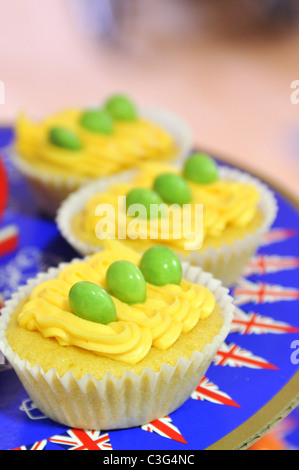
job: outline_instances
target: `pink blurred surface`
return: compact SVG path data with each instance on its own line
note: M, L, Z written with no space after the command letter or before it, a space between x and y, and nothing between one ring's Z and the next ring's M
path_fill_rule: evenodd
M0 79L5 85L5 104L0 105L0 124L13 124L19 111L26 111L30 116L38 118L64 107L100 102L107 94L122 91L132 95L137 102L144 105L153 104L171 109L189 121L197 145L230 157L234 162L246 165L281 184L299 197L298 173L299 163L299 106L291 103L291 82L299 78L299 29L278 35L262 36L254 35L231 37L213 33L204 23L203 9L194 9L189 0L183 10L176 0L162 2L154 1L130 2L130 13L119 26L117 39L110 43L102 38L84 34L74 10L74 0L0 0Z

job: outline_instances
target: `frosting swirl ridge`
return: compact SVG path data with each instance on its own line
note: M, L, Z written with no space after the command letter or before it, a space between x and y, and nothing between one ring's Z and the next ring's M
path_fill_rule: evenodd
M192 195L192 201L189 207L189 212L185 212L177 205L165 205L164 212L165 217L146 219L142 220L138 217L138 224L134 218L128 215L125 202L125 197L132 189L140 187L147 189L152 188L155 178L162 173L179 173L176 169L157 164L153 165L144 164L141 171L131 183L119 183L111 185L106 191L95 194L89 198L84 209L75 217L74 221L86 239L96 246L103 244L103 238L124 238L128 241L139 239L142 246L150 245L152 239L157 243L163 243L175 250L184 250L187 243L198 247L197 235L202 227L202 243L209 237L221 237L224 231L229 227L246 228L254 219L258 212L258 205L260 197L257 189L249 183L224 180L219 180L207 185L199 184L189 181L190 188ZM96 209L106 204L115 209L104 214L99 214ZM203 210L202 217L198 214L198 205L202 205Z
M116 121L113 133L109 135L91 132L80 125L81 109L68 109L50 117L39 123L33 122L25 115L19 115L16 127L16 147L19 154L27 163L42 171L67 177L71 174L83 179L89 178L93 179L102 175L108 175L137 165L139 161L164 159L168 160L173 158L177 152L176 145L173 138L166 130L154 123L140 117L132 122ZM52 144L48 138L49 130L54 126L64 127L75 133L82 144L81 148L75 152L60 148Z
M206 318L213 312L215 305L215 298L206 288L183 279L180 285L169 284L162 287L147 284L147 298L143 304L128 305L113 297L117 314L117 321L104 325L85 320L74 315L70 308L68 297L71 288L74 284L83 280L93 282L105 288L105 274L109 265L120 259L136 262L140 261L140 255L117 242L109 241L105 250L93 256L86 261L70 264L59 273L56 279L46 281L36 286L32 291L27 303L23 307L18 319L20 326L32 331L39 331L45 338L54 338L63 346L76 346L100 355L131 364L135 364L148 354L151 346L162 350L168 349L181 335L188 332L202 319Z

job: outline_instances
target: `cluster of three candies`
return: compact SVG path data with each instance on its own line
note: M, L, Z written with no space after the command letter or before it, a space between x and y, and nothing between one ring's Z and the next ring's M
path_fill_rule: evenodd
M161 286L168 284L174 284L179 285L182 277L182 268L180 260L174 252L169 248L161 245L153 247L146 251L141 259L139 267L128 261L117 261L111 264L106 273L105 286L106 290L94 283L85 281L77 282L71 289L69 295L69 302L72 313L83 319L106 325L117 320L117 315L115 305L112 296L129 305L143 303L146 299L147 290L146 283Z

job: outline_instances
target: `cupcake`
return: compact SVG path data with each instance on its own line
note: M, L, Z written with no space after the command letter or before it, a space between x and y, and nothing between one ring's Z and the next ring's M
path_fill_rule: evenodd
M192 138L188 126L178 117L164 110L152 109L139 109L131 99L123 95L110 96L101 106L85 109L66 109L39 122L33 122L24 114L20 115L16 124L16 139L14 161L17 167L28 181L42 209L48 214L54 216L60 204L68 194L87 182L135 167L141 162L151 160L156 161L166 160L170 161L184 156L191 150Z
M21 288L5 305L0 320L0 347L33 401L46 416L69 427L102 430L140 426L171 413L185 402L200 381L229 332L233 314L232 300L221 283L200 269L181 262L171 249L158 244L142 255L116 241L107 241L105 249L89 258L74 260L40 275Z
M195 153L189 156L183 165L144 164L139 170L126 172L114 178L99 180L70 196L62 205L58 212L57 220L60 231L73 247L85 255L94 253L101 249L106 237L123 239L124 244L142 253L158 242L173 249L181 258L210 272L227 286L233 285L240 276L247 262L257 249L263 236L268 230L276 216L277 206L273 193L262 183L248 174L235 169L224 167L219 168L213 159L207 155ZM137 204L145 210L134 212ZM152 207L162 208L155 213L150 211ZM112 208L107 214L100 209Z

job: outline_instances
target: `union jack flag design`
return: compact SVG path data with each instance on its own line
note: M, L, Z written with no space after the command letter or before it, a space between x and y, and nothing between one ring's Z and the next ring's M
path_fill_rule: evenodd
M244 272L244 276L249 276L255 274L262 275L264 274L277 272L285 270L289 270L294 269L299 267L299 258L293 257L283 257L274 255L270 256L260 254L252 258L252 259L247 266Z
M262 245L264 246L279 242L282 242L297 235L297 231L293 229L274 228L267 233L266 233L263 238Z
M219 350L216 355L214 359L214 364L218 366L243 367L254 369L259 369L278 370L278 368L270 363L264 359L255 355L249 351L244 349L233 343L228 344L224 343Z
M237 332L243 335L254 334L265 334L269 333L276 334L299 333L299 329L288 324L284 322L276 321L269 317L262 316L254 312L245 313L240 309L236 308L234 314L234 319L232 323L231 330L230 332L233 333Z
M263 283L254 283L249 281L245 279L241 279L233 290L234 300L234 305L239 306L249 303L254 303L258 304L267 302L272 303L282 301L290 301L299 299L299 290L295 288L291 288L285 287L278 285L274 285Z
M172 420L168 415L166 417L156 420L148 424L141 427L141 429L149 432L153 432L158 434L169 439L186 444L188 443L185 440L177 427L173 424Z
M28 450L36 450L34 451L40 450L44 450L47 444L47 440L41 440L27 446L24 445L14 449L13 450L21 451Z
M219 387L213 383L208 379L208 378L204 377L200 382L197 387L191 395L192 399L204 401L208 401L212 403L240 408L240 406L227 394L219 389Z
M58 445L62 447L67 450L112 450L109 435L108 433L102 433L99 431L86 430L76 429L72 429L60 435L56 435L50 438L49 441Z

